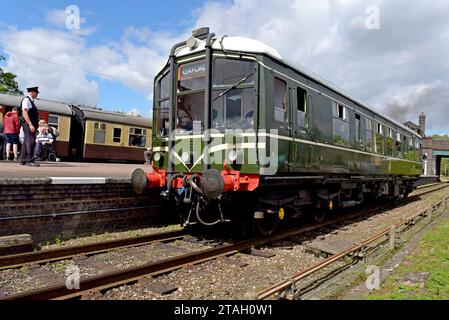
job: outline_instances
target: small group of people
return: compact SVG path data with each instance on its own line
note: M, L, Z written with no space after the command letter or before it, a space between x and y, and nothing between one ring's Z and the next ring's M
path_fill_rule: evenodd
M38 110L34 102L40 92L38 87L27 88L28 94L22 101L21 106L23 121L22 125L19 116L19 107L14 107L12 111L7 113L4 118L4 126L3 130L6 137L6 156L8 161L10 159L11 149L14 156L14 161L20 161L21 164L33 167L40 167L35 161L41 160L41 155L44 150L55 155L54 157L55 161L60 161L57 157L53 144L57 133L51 133L52 128L43 120L39 120ZM19 141L22 145L19 160L18 156L18 149Z

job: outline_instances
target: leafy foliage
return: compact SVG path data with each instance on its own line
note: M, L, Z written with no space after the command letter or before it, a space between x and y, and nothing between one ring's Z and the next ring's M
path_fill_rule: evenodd
M23 95L23 92L19 90L17 81L16 80L16 75L12 73L8 72L5 72L0 66L0 93L9 94L19 95ZM0 61L6 61L6 57L0 56Z

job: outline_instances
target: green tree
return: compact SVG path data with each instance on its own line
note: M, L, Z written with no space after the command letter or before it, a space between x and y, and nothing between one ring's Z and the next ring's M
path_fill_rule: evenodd
M6 72L0 67L0 93L8 94L23 95L23 92L19 90L17 81L16 80L16 75L12 73ZM6 57L0 56L0 62L2 61L6 61Z
M449 135L445 134L446 135L433 135L432 138L434 140L445 141L449 141Z

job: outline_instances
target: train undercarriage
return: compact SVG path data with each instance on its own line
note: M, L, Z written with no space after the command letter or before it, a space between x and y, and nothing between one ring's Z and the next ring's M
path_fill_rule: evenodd
M269 235L275 231L278 225L289 221L307 218L317 222L323 221L330 212L359 205L370 199L384 199L393 200L403 197L407 197L415 188L414 184L417 178L397 176L383 177L360 177L330 176L284 177L280 176L261 178L259 182L259 186L250 192L233 191L226 187L227 182L219 171L211 169L202 175L189 175L177 174L168 179L167 184L168 188L162 192L162 196L169 202L180 218L181 226L186 227L197 225L209 227L225 223L230 223L243 226L245 230L258 234Z

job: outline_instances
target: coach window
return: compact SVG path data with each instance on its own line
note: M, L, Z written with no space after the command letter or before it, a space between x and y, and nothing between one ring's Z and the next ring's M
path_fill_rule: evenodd
M391 128L387 128L386 148L386 155L389 156L394 156L394 133L392 129Z
M122 129L120 128L114 128L113 131L113 142L116 143L121 143L121 137Z
M361 138L361 118L359 114L355 114L355 134L356 142L358 143L358 147L360 146Z
M105 143L106 131L106 124L104 123L100 123L96 122L95 124L94 122L94 140L93 142L97 144L103 144Z
M350 135L349 128L350 124L349 123L348 109L346 107L336 103L332 101L333 117L333 143L338 144L349 146L350 145L349 140Z
M396 149L395 154L397 158L402 158L402 144L401 135L398 131L396 134Z
M379 123L376 123L375 145L375 152L378 154L384 154L384 126Z
M136 147L145 147L146 145L146 129L138 128L130 128L129 137L129 146Z
M409 141L408 149L409 151L409 160L410 160L414 161L415 159L414 141L414 140L412 137Z
M59 129L59 118L58 116L50 115L49 114L48 121L48 125L51 127L55 127L53 128Z
M274 80L274 117L276 121L283 122L287 121L286 117L287 97L287 86L286 82L280 79L275 77Z
M415 159L413 159L417 162L420 162L421 160L421 148L422 146L419 140L415 141Z
M404 159L408 160L409 158L409 146L408 148L409 144L410 138L406 136L403 136L403 148L404 152L403 155L403 159Z
M372 152L373 150L373 134L374 136L373 129L373 124L371 119L366 118L366 149L368 152Z
M302 127L305 128L305 119L307 111L307 91L299 87L297 89L297 123L298 127Z

